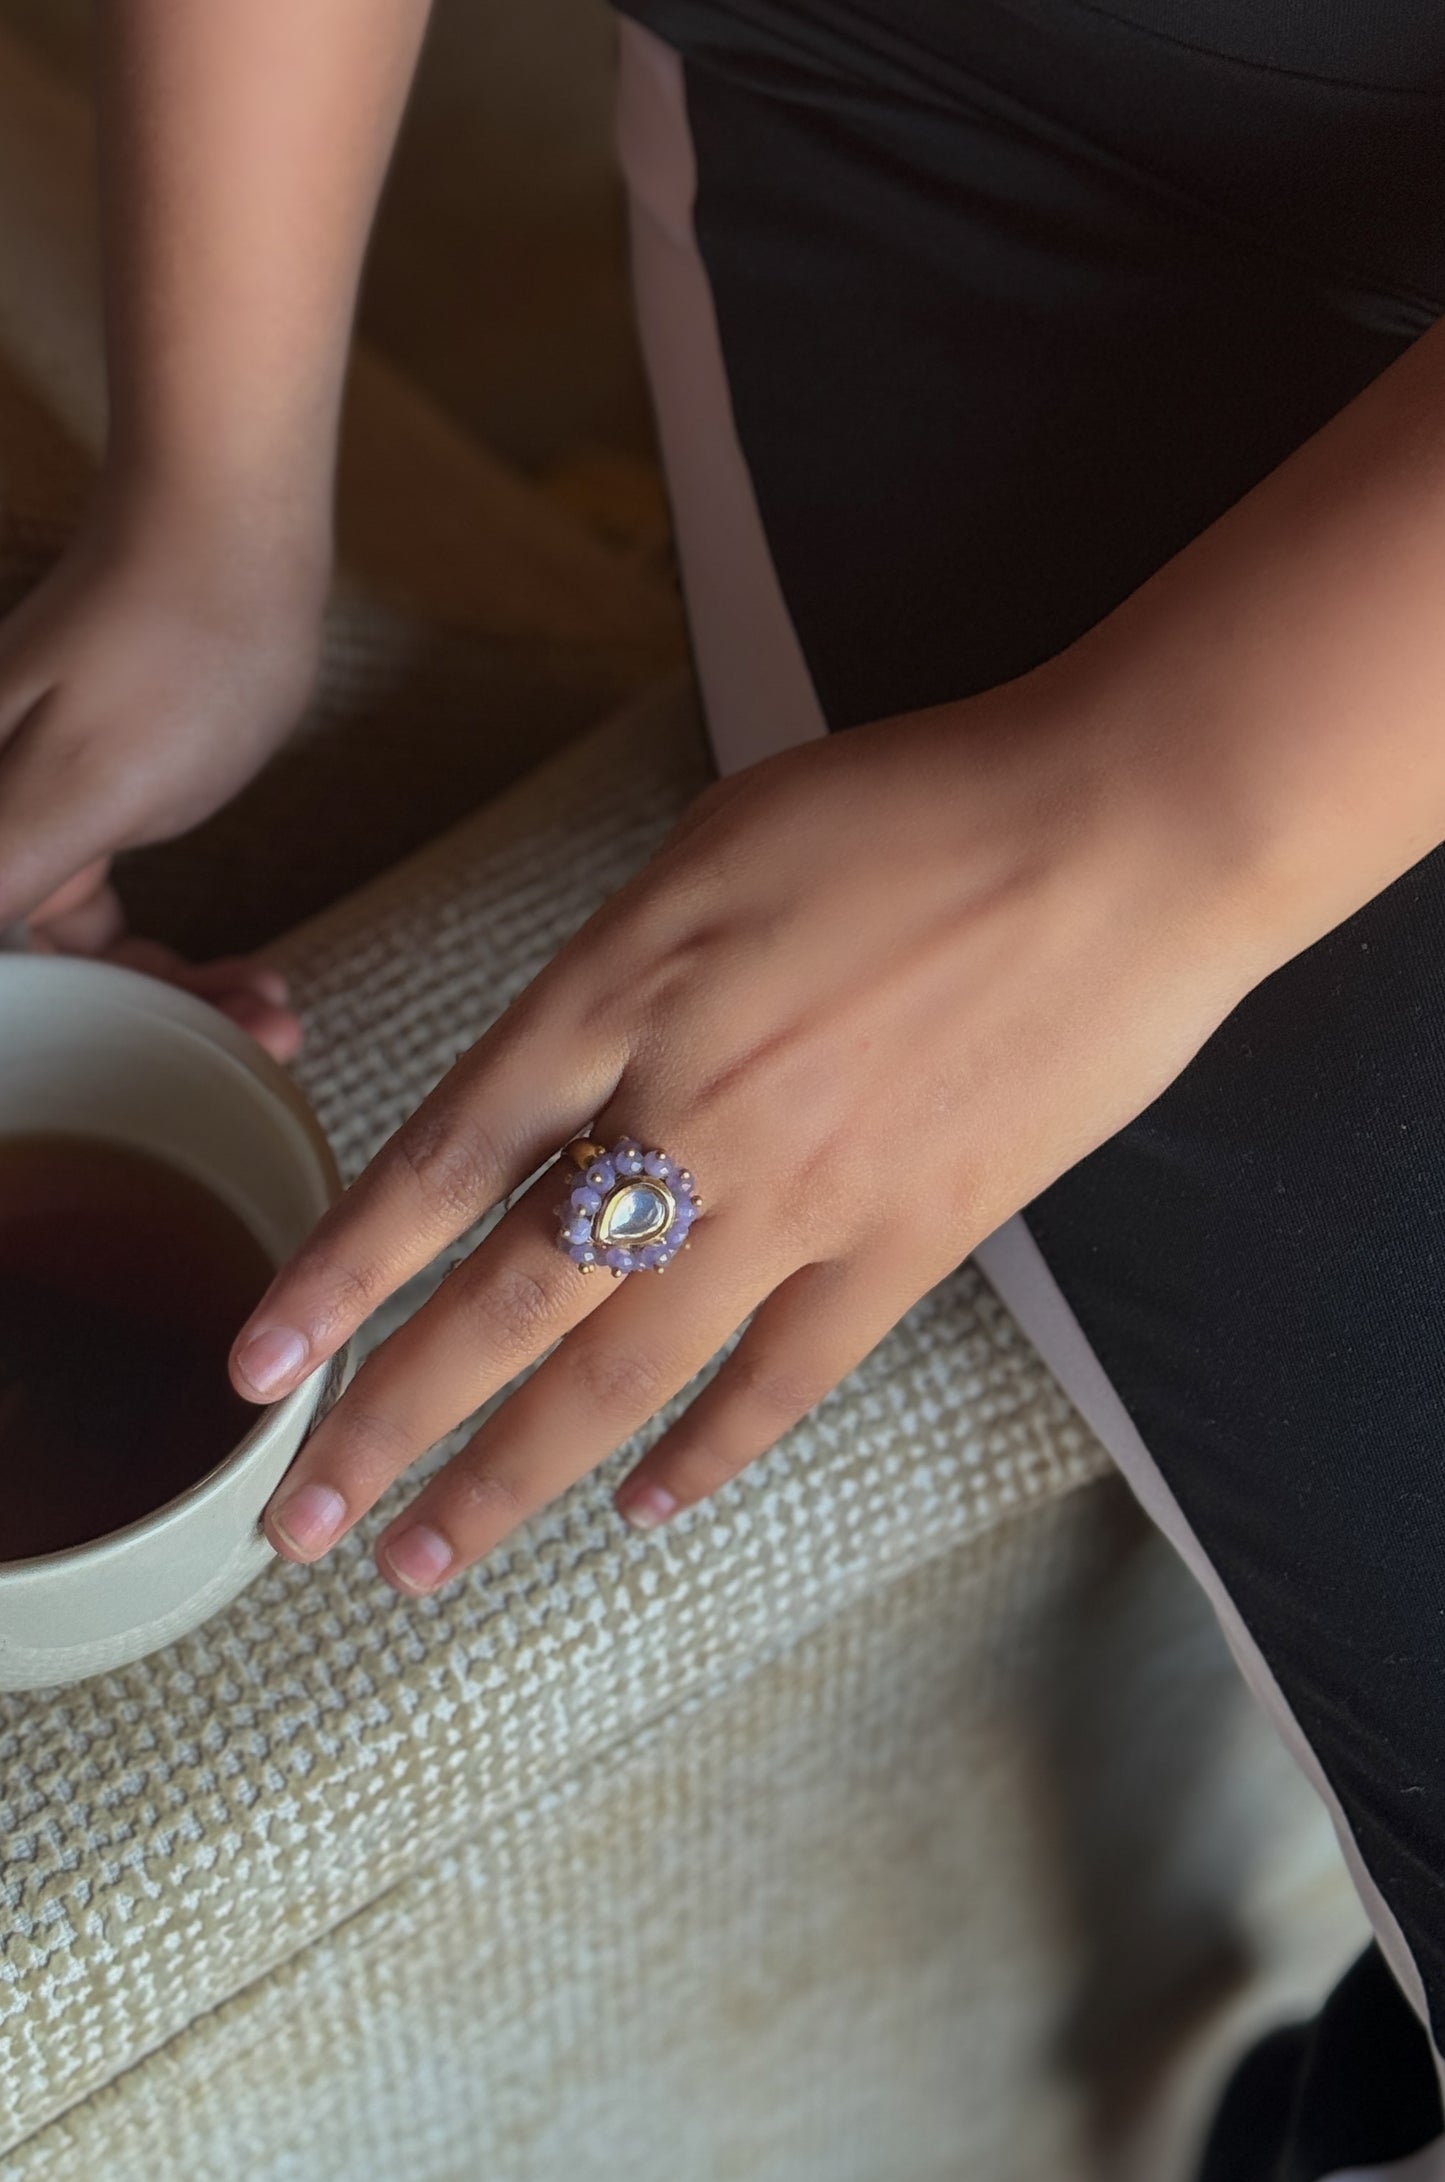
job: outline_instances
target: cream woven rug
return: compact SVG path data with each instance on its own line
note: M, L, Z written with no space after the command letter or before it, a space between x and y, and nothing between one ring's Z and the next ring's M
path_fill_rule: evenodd
M628 1533L607 1500L623 1452L434 1600L399 1600L376 1579L366 1549L395 1494L316 1570L277 1566L206 1628L148 1661L65 1692L0 1699L0 2163L11 2182L732 2182L1082 2182L1094 2176L1111 2070L1230 1956L1229 1902L1260 1827L1297 1822L1188 1584L1147 1533L1092 1440L972 1266L964 1265L924 1299L830 1398L718 1500L650 1539ZM280 948L308 1020L301 1077L352 1173L488 1021L659 839L708 771L695 716L676 690L605 724L421 855L305 926ZM378 1334L431 1285L439 1264L371 1328Z

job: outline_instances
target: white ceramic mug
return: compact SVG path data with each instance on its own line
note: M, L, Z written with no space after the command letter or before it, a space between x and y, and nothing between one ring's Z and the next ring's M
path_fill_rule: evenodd
M236 1212L277 1265L301 1242L340 1189L335 1161L319 1125L292 1081L249 1036L207 1004L139 973L73 958L0 953L0 1138L41 1130L105 1139L158 1155L198 1180ZM222 1462L177 1498L121 1530L61 1552L0 1564L0 1691L65 1683L136 1659L194 1628L234 1597L273 1557L258 1518L314 1421L340 1388L347 1370L343 1355L268 1410Z

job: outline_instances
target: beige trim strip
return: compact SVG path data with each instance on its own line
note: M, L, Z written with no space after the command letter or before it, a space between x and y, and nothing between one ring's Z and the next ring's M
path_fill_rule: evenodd
M1346 1816L1317 1757L1232 1598L1167 1485L1048 1266L1022 1215L1015 1215L974 1251L976 1262L1088 1424L1101 1439L1149 1516L1175 1547L1208 1596L1243 1677L1329 1813L1356 1891L1392 1972L1423 2026L1430 2027L1423 1981L1402 1929L1369 1871ZM1445 2182L1444 2138L1405 2164L1378 2171L1396 2182ZM1445 2065L1436 2049L1437 2072L1445 2093ZM1360 2177L1341 2176L1338 2182L1371 2182L1368 2171Z
M669 485L695 659L718 770L729 773L773 751L827 733L823 715L783 599L735 425L713 300L693 229L696 171L681 58L642 26L624 17L620 25L620 69L617 120L619 154L628 190L635 303Z

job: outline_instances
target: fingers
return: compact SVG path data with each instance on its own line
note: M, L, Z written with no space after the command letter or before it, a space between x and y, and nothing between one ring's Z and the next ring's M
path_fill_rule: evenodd
M289 983L284 973L272 965L252 956L226 956L202 963L184 965L183 972L188 988L202 997L213 999L227 998L238 992L248 992L279 1007L289 1003Z
M864 1261L835 1261L805 1266L782 1283L760 1306L742 1337L716 1375L622 1483L615 1497L619 1512L637 1529L651 1529L720 1489L806 1415L871 1351L909 1305L883 1297L876 1268Z
M352 1384L305 1446L267 1513L267 1532L285 1557L306 1562L324 1551L425 1451L551 1349L556 1349L423 1495L423 1514L392 1528L388 1540L421 1521L430 1537L383 1571L415 1589L419 1553L431 1553L439 1577L462 1567L640 1426L707 1361L754 1302L760 1283L741 1268L720 1279L716 1255L702 1295L689 1295L687 1250L660 1276L637 1273L618 1283L600 1272L585 1274L556 1248L557 1173L549 1169L407 1323L365 1361Z
M304 1031L299 1017L289 1008L281 1007L243 990L214 1000L213 1005L252 1037L279 1063L286 1065L298 1056L304 1044Z
M759 1279L756 1257L735 1247L725 1219L717 1219L706 1252L687 1249L662 1275L639 1271L618 1282L605 1307L590 1313L489 1417L475 1436L386 1529L375 1548L378 1568L399 1590L426 1592L473 1563L640 1429L707 1364L756 1302L767 1281ZM592 1275L593 1286L614 1287Z
M208 1001L256 1039L277 1060L286 1064L299 1053L304 1040L300 1019L290 1007L286 980L278 970L245 956L232 956L194 965L167 945L126 935L123 905L109 880L110 858L94 860L43 901L26 921L34 950L98 958L155 977Z
M343 1344L375 1307L540 1165L549 1153L583 1129L609 1096L620 1072L621 1057L600 1034L588 1037L580 1063L574 1011L539 993L535 983L455 1066L345 1193L273 1284L235 1341L231 1373L237 1390L253 1400L274 1400Z
M230 955L198 963L192 962L164 943L127 934L105 950L107 960L178 985L218 1005L244 992L281 1007L288 1003L289 989L285 976L274 967L250 956Z
M419 1311L365 1360L348 1389L306 1443L267 1513L267 1528L277 1549L291 1559L309 1560L328 1547L419 1455L443 1437L597 1307L614 1285L609 1277L583 1274L555 1245L559 1176L549 1169L445 1280Z
M223 957L204 964L191 964L176 951L157 942L128 937L105 950L105 959L173 984L209 1002L253 1037L276 1059L284 1064L295 1058L305 1041L301 1021L289 1004L287 981L278 970L244 956Z

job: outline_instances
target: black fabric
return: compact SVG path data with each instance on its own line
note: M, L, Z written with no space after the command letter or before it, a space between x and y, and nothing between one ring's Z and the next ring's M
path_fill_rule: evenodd
M1445 290L1445 13L1410 0L1360 9L1345 46L1341 9L1255 4L1248 62L1206 50L1238 8L1206 0L1190 43L1187 0L1171 0L1151 28L1078 0L735 0L633 0L634 12L682 46L699 175L696 230L713 287L735 413L783 591L832 728L969 693L1036 663L1088 626L1377 374L1436 316ZM1445 2011L1445 851L1437 853L1251 996L1148 1112L1036 1200L1027 1217L1052 1270L1312 1742L1421 1969L1438 2038ZM1409 2045L1381 2122L1376 2047L1339 2033L1327 2088L1293 2109L1293 2145L1229 2169L1230 2182L1287 2182L1424 2143L1440 2125L1424 2039Z
M1417 91L1440 84L1441 52L1438 12L1424 0L1207 0L996 0L997 12L1009 12L1020 24L1057 24L1073 14L1087 35L1091 23L1125 25L1195 53L1358 88ZM756 51L766 38L810 47L835 59L885 50L891 40L912 45L936 66L972 46L980 9L975 0L770 0L620 0L623 11L636 16L685 52Z
M1219 2101L1198 2182L1324 2182L1348 2168L1372 2167L1406 2157L1441 2132L1440 2100L1426 2035L1395 1984L1376 1946L1362 1954L1312 2023L1286 2026L1259 2042L1240 2062Z
M831 725L963 694L1006 678L1071 640L1316 428L1435 316L1445 295L1445 102L1436 94L1374 96L1202 57L1063 0L1042 8L900 0L886 8L637 0L632 10L683 43L700 176L696 226L715 292L735 408L771 547ZM1445 85L1445 9L1434 40Z
M1214 2116L1197 2182L1240 2182L1241 2175L1261 2178L1261 2182L1280 2182L1280 2167L1288 2149L1296 2105L1310 2044L1309 2026L1295 2023L1267 2035L1245 2053L1226 2085Z

